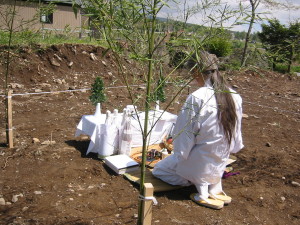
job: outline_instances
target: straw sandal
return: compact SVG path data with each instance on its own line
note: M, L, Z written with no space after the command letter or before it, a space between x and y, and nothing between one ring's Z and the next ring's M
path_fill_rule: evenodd
M206 199L200 197L200 200L196 200L195 198L197 194L198 193L194 193L190 195L191 200L195 202L196 204L210 208L215 209L219 209L223 208L224 204L224 202L220 200L208 198L204 198Z
M226 203L226 205L230 203L231 203L232 199L229 195L228 197L223 191L218 194L214 194L210 193L210 198L214 198L212 199L223 201L225 205Z

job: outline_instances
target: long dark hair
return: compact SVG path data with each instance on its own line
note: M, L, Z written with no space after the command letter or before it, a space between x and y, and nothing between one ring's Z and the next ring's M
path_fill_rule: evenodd
M217 114L219 122L222 126L224 131L225 137L230 146L231 141L233 137L237 119L236 108L231 92L226 82L221 74L218 69L217 64L217 57L207 52L201 51L198 55L194 54L186 63L186 67L193 70L198 69L202 76L204 80L209 79L214 89L215 96L217 105Z
M236 108L231 92L225 81L223 77L218 70L217 70L212 73L210 77L210 81L214 89L218 112L217 113L219 121L223 128L226 139L228 142L228 144L230 144L233 137L237 119Z

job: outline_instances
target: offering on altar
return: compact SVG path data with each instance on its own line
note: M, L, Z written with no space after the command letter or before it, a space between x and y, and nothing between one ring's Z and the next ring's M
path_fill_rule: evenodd
M167 150L168 150L168 153L171 153L173 150L173 138L170 136L167 137L167 135L163 140L164 145Z

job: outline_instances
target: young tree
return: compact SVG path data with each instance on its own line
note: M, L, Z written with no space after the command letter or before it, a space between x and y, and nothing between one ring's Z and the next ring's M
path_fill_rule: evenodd
M269 54L272 62L273 69L275 69L276 63L283 62L288 62L288 72L291 72L291 65L295 56L295 54L299 54L300 42L299 44L300 36L300 22L291 23L289 27L283 25L276 19L270 20L268 25L263 23L262 27L262 31L258 35L262 42L264 47Z
M106 101L106 96L104 92L104 84L102 79L100 78L102 77L96 77L95 81L92 85L91 94L89 98L93 105L97 106L97 103L102 103Z
M217 36L217 28L223 26L224 22L231 17L228 6L220 10L220 0L199 1L200 3L189 9L186 4L183 22L187 21L188 17L197 13L202 13L203 24L208 25L201 33L196 33L192 36L188 38L184 37L183 31L177 35L176 41L186 55L178 64L162 77L160 71L161 66L165 66L167 52L160 49L165 49L167 35L163 32L157 32L160 27L157 21L159 13L163 7L168 7L168 4L178 4L177 1L169 0L170 1L156 0L147 1L141 0L87 0L82 2L85 10L92 18L92 25L100 32L108 47L107 52L110 51L115 60L121 79L126 85L128 93L133 105L142 106L145 113L144 122L138 118L142 134L142 158L140 188L140 195L143 196L144 190L146 155L150 135L154 126L150 127L149 123L151 104L153 101L153 93L162 94L160 89L167 80L173 83L172 89L173 97L166 102L164 110L168 109L184 88L194 79L190 76L183 78L175 78L171 76L195 50L203 48L203 44L212 36ZM133 76L137 73L124 66L124 56L136 61L139 66L138 76ZM133 84L145 84L145 93L136 96L134 92ZM142 218L142 205L140 202L139 211L138 224L141 224ZM120 42L125 43L126 48L120 48ZM76 4L74 4L74 10L76 14ZM187 4L188 0L183 2Z
M249 6L245 7L247 8L245 9L250 8L250 12L245 11L246 15L246 17L242 19L247 23L249 24L248 29L246 35L245 42L242 55L241 62L241 66L245 66L247 55L248 46L253 26L256 21L261 21L265 19L261 16L268 13L266 12L258 12L258 7L263 4L268 7L271 8L293 9L297 9L298 7L286 1L285 2L277 0L241 0L241 2L249 2Z

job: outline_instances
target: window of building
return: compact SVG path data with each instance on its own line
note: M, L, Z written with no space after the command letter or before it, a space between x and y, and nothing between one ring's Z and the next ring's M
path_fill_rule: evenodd
M41 14L40 20L42 23L53 24L53 13L48 13L50 14Z

